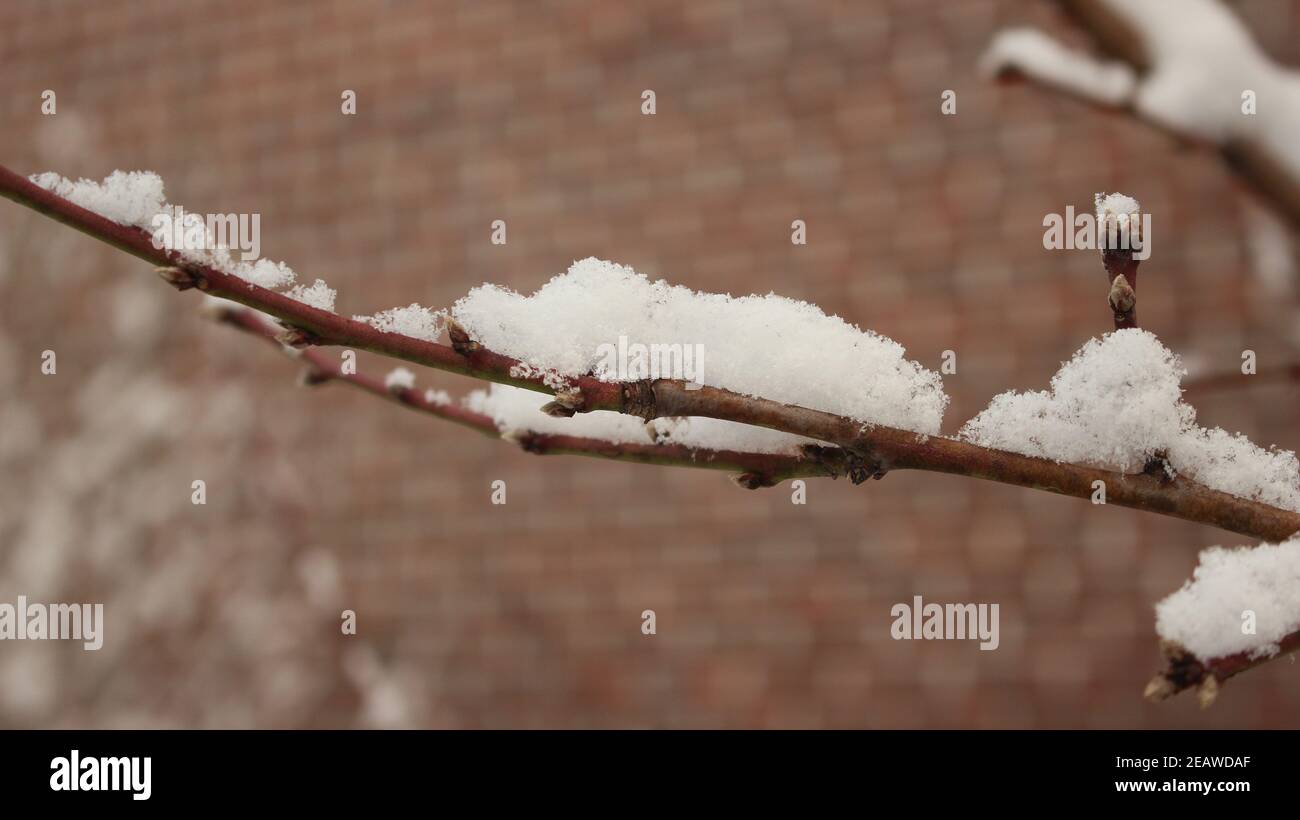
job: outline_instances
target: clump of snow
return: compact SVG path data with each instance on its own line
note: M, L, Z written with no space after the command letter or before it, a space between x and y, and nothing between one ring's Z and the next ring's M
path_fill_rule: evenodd
M1140 470L1154 450L1167 446L1171 431L1180 431L1192 418L1191 408L1181 404L1181 362L1149 332L1136 329L1118 331L1090 341L1054 375L1049 391L1018 393L1012 390L993 397L990 406L964 426L958 436L983 446L1051 458L1060 461L1111 466L1124 471Z
M390 390L401 389L410 389L414 387L416 375L410 370L402 366L398 366L389 372L385 378L385 387Z
M29 177L35 184L115 222L150 229L154 216L166 208L163 180L154 172L114 170L101 184L85 178L73 182L51 171Z
M449 394L445 390L427 389L424 395L425 402L431 404L441 406L450 404L452 400Z
M295 281L295 272L284 263L262 258L251 260L236 259L229 248L220 245L202 216L168 203L165 198L163 180L153 172L115 170L101 183L86 179L71 181L52 171L30 176L32 182L80 206L120 224L139 228L149 233L160 247L175 251L188 260L228 273L255 285L270 289L286 287Z
M801 444L822 444L814 440L762 428L704 417L656 419L648 423L630 415L601 411L578 414L570 418L551 417L539 410L548 400L544 394L507 385L493 384L486 390L471 391L462 402L467 408L492 417L501 433L532 432L593 438L618 443L648 444L653 443L678 444L693 448L768 453L797 454Z
M1126 328L1089 341L1053 378L1048 391L1018 393L1011 391L995 396L988 407L963 427L957 437L985 447L1126 472L1141 471L1151 457L1163 452L1171 468L1211 488L1278 507L1300 511L1300 463L1292 451L1265 450L1239 435L1195 425L1196 411L1181 399L1180 381L1185 372L1178 358L1146 330Z
M1041 31L1030 28L1013 28L998 33L981 59L980 68L986 74L995 75L1014 70L1034 77L1040 81L1071 93L1095 99L1102 104L1117 105L1132 97L1137 81L1135 72L1127 65L1112 61L1099 61L1071 50Z
M295 272L285 263L262 258L251 262L236 262L229 258L228 252L223 254L214 251L211 267L233 274L257 286L269 289L278 289L292 284L296 277Z
M1135 237L1141 238L1141 223L1140 206L1136 199L1120 193L1096 193L1095 200L1099 242L1113 230L1117 233L1118 238L1124 243L1121 247L1128 247L1130 231Z
M423 307L417 303L413 303L408 306L389 309L370 316L353 316L354 320L366 323L381 331L395 333L427 341L437 341L445 325L446 311L436 311Z
M328 286L322 279L316 279L312 286L297 285L286 294L290 298L321 310L333 313L336 295L336 291Z
M735 297L696 291L651 280L627 267L590 258L574 264L529 297L490 284L478 287L456 303L451 314L477 342L536 368L571 377L590 374L607 381L625 381L650 376L643 360L625 356L627 368L611 354L623 340L625 347L657 345L699 355L698 373L682 375L704 384L927 434L937 434L948 399L937 374L904 357L904 348L886 337L858 328L810 304L775 295Z
M1254 548L1225 549L1216 546L1202 552L1192 580L1157 605L1156 629L1161 637L1178 643L1204 661L1244 652L1254 658L1271 656L1279 651L1278 643L1283 637L1300 629L1300 537L1276 545L1264 544ZM1251 613L1253 617L1254 634L1246 634Z

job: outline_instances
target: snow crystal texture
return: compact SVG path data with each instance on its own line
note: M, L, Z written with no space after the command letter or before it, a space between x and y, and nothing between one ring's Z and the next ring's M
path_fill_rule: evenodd
M219 247L200 214L179 210L165 200L163 180L153 172L116 170L101 183L85 179L72 181L50 171L30 177L32 182L82 207L120 224L139 228L160 239L164 248L176 251L188 260L214 268L264 288L275 289L291 285L296 278L293 270L283 263L263 258L249 261L235 258L228 248ZM333 311L333 291L319 280L310 288L296 288L294 298L325 310ZM177 248L174 238L185 235L186 231L199 230L206 238L203 248ZM181 230L175 226L179 218Z
M1227 549L1215 547L1203 551L1192 580L1157 605L1156 629L1161 637L1178 643L1204 661L1244 652L1255 658L1271 656L1279 651L1278 643L1283 637L1300 629L1300 539L1294 538L1277 545L1264 544L1254 548ZM1243 634L1247 613L1254 613L1254 634Z
M996 396L987 408L963 427L957 437L985 447L1126 472L1140 472L1152 456L1163 451L1171 467L1178 473L1225 493L1300 512L1300 463L1293 452L1258 447L1243 436L1195 425L1195 410L1181 399L1180 381L1185 372L1178 358L1146 330L1126 328L1089 341L1053 378L1048 391L1018 393L1013 390Z
M380 312L372 316L353 316L354 320L369 324L379 330L433 342L437 341L445 325L445 311L435 311L412 302L409 306L394 308Z
M451 313L475 341L531 365L569 377L589 374L609 382L647 377L648 373L610 372L601 345L617 345L621 336L630 344L700 346L704 364L697 380L704 384L926 434L937 434L948 399L938 375L903 357L904 348L886 337L858 328L810 304L775 295L737 297L696 291L649 279L625 266L590 258L574 264L529 297L489 284L475 289L456 303Z

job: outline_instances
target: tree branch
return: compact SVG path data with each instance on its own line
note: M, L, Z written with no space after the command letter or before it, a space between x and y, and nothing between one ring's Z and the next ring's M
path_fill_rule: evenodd
M1113 313L1115 329L1137 328L1136 308L1137 270L1139 262L1134 256L1131 249L1103 248L1102 252L1103 262L1109 283L1108 303Z
M1148 684L1144 693L1146 698L1153 701L1162 701L1186 689L1196 688L1202 707L1209 707L1216 698L1221 684L1229 678L1277 658L1288 657L1300 647L1300 631L1284 637L1279 643L1279 652L1270 656L1252 657L1250 653L1244 652L1218 658L1200 659L1176 643L1167 641L1161 643L1161 651L1166 665Z
M1101 60L1067 49L1045 33L1031 29L1010 29L996 35L981 61L983 70L1001 79L1025 79L1109 110L1118 110L1185 143L1216 148L1229 168L1294 224L1300 224L1300 166L1291 147L1299 137L1288 114L1300 101L1300 73L1278 64L1262 51L1235 13L1216 0L1187 0L1169 11L1175 18L1161 16L1160 10L1124 0L1060 0L1070 14L1114 60ZM1248 89L1271 104L1243 116L1240 95ZM1206 63L1216 66L1214 71L1199 70Z
M514 442L527 452L540 455L578 455L628 462L735 472L737 484L750 489L772 486L788 479L804 477L837 477L851 473L849 454L836 448L811 446L804 448L803 456L697 448L668 443L629 443L527 430L501 432L492 417L448 401L432 401L416 388L389 388L382 380L357 372L344 372L340 362L316 349L294 350L280 342L280 334L258 312L234 306L226 307L219 304L206 312L214 320L268 341L308 363L303 382L314 385L335 381L344 383L368 394L398 403L410 409L462 425L488 436Z
M1107 502L1211 525L1249 536L1277 542L1300 530L1300 514L1218 492L1192 481L1145 474L1125 474L985 448L970 443L868 424L829 413L709 387L691 389L682 381L658 379L629 383L604 382L588 376L568 380L558 391L532 368L523 367L519 361L483 348L453 327L451 347L379 330L365 323L320 310L205 265L195 265L174 252L155 248L148 234L136 228L118 224L68 201L0 166L0 194L163 268L164 278L181 288L193 287L266 313L295 328L295 345L326 344L358 348L442 370L557 395L547 409L556 415L605 410L636 415L646 419L670 416L701 416L754 425L821 440L848 450L862 461L851 472L855 479L882 475L889 470L914 469L955 474L1090 499L1097 481L1105 482Z

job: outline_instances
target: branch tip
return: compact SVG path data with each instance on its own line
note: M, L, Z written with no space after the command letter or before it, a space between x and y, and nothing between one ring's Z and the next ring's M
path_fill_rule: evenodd
M1177 693L1178 690L1172 682L1162 674L1152 678L1147 685L1144 691L1144 698L1151 702L1160 702L1167 699Z
M1203 709L1209 708L1214 703L1217 698L1220 687L1217 677L1212 674L1207 674L1198 688L1198 699L1200 707Z
M1117 321L1123 321L1123 315L1132 311L1136 302L1136 295L1128 281L1122 273L1114 278L1108 298L1109 303L1112 309L1117 315Z

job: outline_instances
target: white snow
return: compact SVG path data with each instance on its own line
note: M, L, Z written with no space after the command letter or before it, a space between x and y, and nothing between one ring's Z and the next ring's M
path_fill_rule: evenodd
M423 307L417 303L413 303L408 306L389 309L370 316L357 315L352 319L369 324L379 330L433 342L437 341L445 325L446 311L436 311Z
M1156 629L1161 637L1178 643L1204 661L1244 652L1255 658L1275 655L1279 650L1278 642L1285 636L1300 629L1300 537L1276 545L1266 544L1253 548L1228 549L1213 547L1202 552L1192 580L1157 605ZM1254 615L1254 634L1249 634L1249 613Z
M336 291L328 286L323 280L317 278L310 287L302 285L296 285L286 295L290 298L321 310L333 313L336 295Z
M1141 221L1140 206L1136 199L1120 193L1096 193L1095 198L1096 214L1098 222L1097 229L1099 246L1103 244L1113 226L1122 247L1130 247L1130 231L1141 239Z
M398 366L389 372L385 378L385 387L390 390L399 389L410 389L414 387L415 381L415 374L410 370L402 366Z
M218 246L216 239L201 216L168 203L165 198L163 180L153 172L115 170L101 183L86 179L71 181L52 171L30 176L32 182L80 206L120 224L140 228L159 240L162 247L179 253L188 260L228 273L255 285L270 289L284 288L294 282L296 273L286 264L264 258L248 261L236 259L229 248ZM185 236L186 230L203 234L202 248L195 248L187 240L184 247L177 247L176 238ZM318 299L312 306L321 307L324 299ZM331 296L326 309L332 311L333 300ZM175 229L178 218L184 231Z
M1258 447L1242 436L1195 425L1196 411L1181 399L1180 381L1185 372L1178 358L1146 330L1126 328L1089 341L1053 378L1049 391L1001 393L959 432L958 438L986 447L1126 472L1139 472L1154 453L1164 451L1173 470L1218 491L1300 512L1300 463L1293 452Z
M427 389L424 395L425 402L430 404L442 406L450 404L452 400L449 394L445 390Z
M814 440L761 428L703 417L658 419L646 423L635 417L618 413L601 411L578 414L570 418L552 417L539 411L550 399L541 393L505 385L493 384L486 390L476 390L466 396L463 403L467 408L492 417L502 434L532 432L593 438L618 443L648 444L652 443L679 444L694 448L751 452L797 454L799 444L821 444Z
M1300 178L1300 74L1274 61L1256 43L1240 19L1218 0L1095 0L1100 12L1134 35L1146 65L1138 78L1130 65L1092 58L1061 46L1048 35L1033 29L1009 29L996 35L981 63L987 72L1015 69L1034 79L1103 105L1130 108L1141 118L1177 134L1221 145L1249 144L1275 162L1292 180ZM1254 92L1255 113L1243 111L1243 93Z
M981 59L980 69L987 74L994 75L1012 69L1032 76L1042 82L1073 94L1111 105L1118 105L1131 98L1136 82L1135 73L1128 65L1112 61L1099 61L1066 48L1041 31L1030 28L1013 28L998 33Z
M114 170L101 184L84 178L74 182L50 171L29 177L32 182L80 206L118 223L148 229L152 227L152 218L166 208L163 181L158 175L148 171L129 171Z
M772 294L740 297L700 292L649 279L625 266L590 258L576 263L528 297L491 284L476 288L456 303L451 314L477 342L532 366L568 377L590 374L605 381L632 380L650 375L630 360L627 372L611 370L608 352L623 336L629 345L673 345L703 352L699 382L745 394L804 406L926 434L937 434L948 399L937 374L904 357L904 348L889 339L826 314L817 306Z

